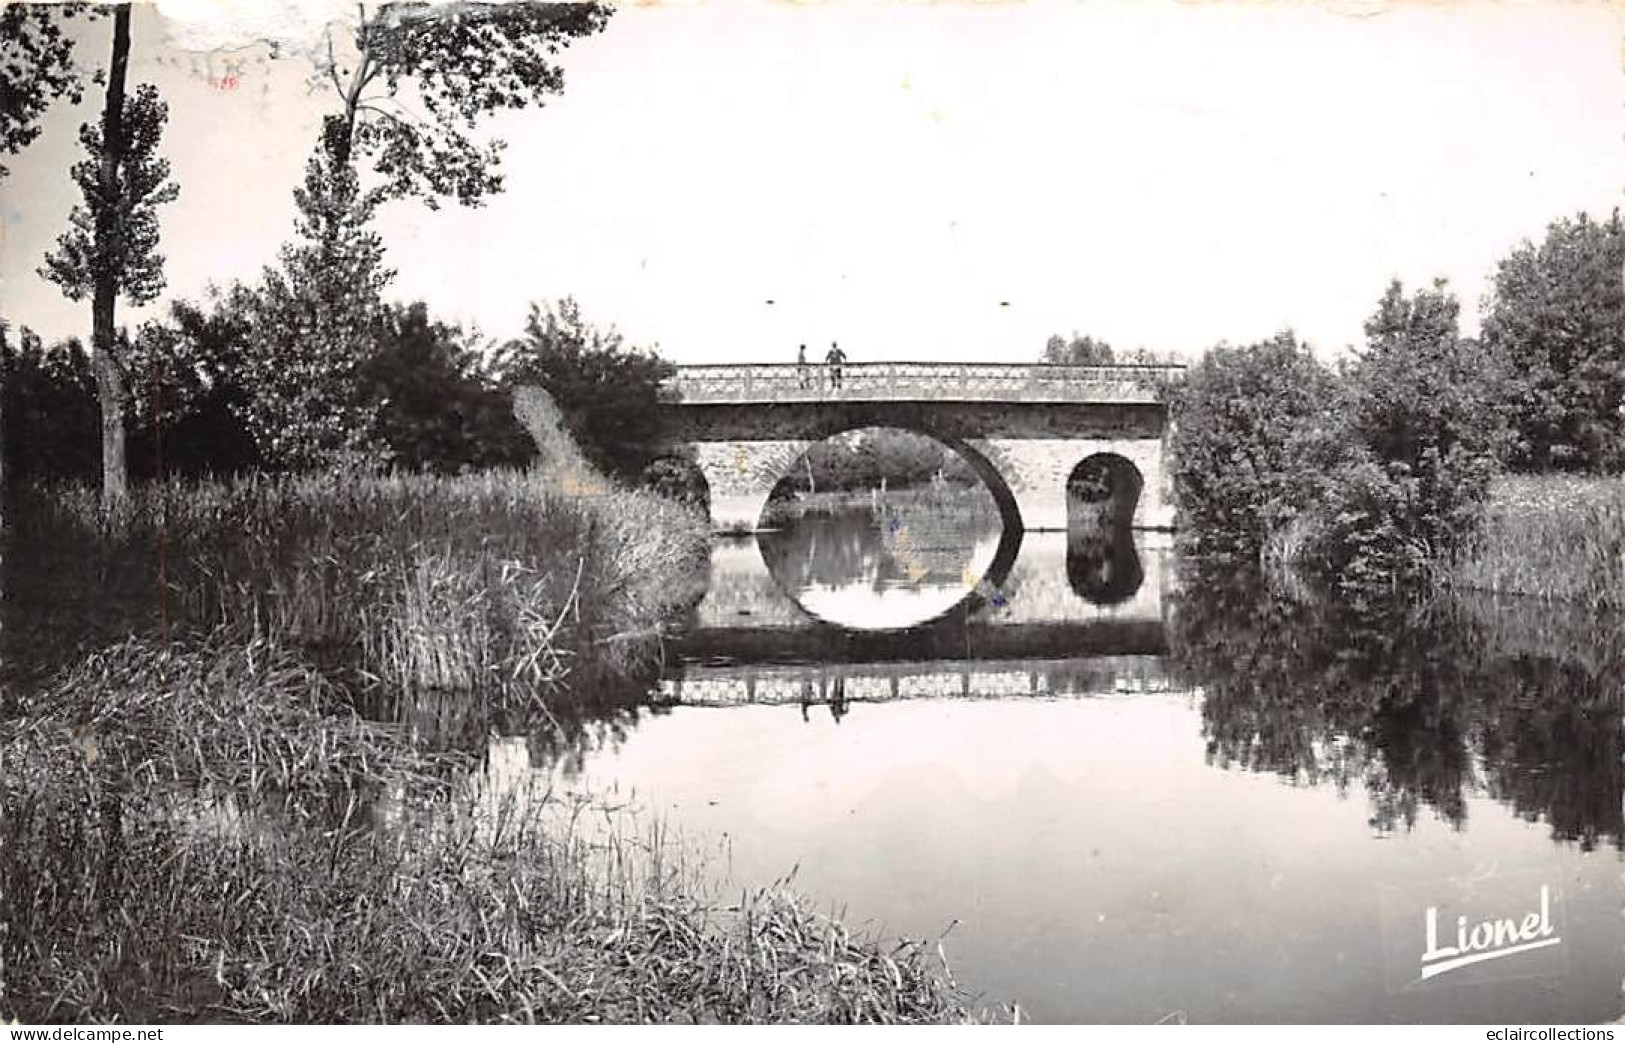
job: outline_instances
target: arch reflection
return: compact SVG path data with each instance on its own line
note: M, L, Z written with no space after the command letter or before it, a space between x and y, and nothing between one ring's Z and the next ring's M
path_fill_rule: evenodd
M1139 590L1144 580L1144 572L1129 528L1121 527L1102 532L1090 529L1068 529L1066 568L1069 587L1080 597L1099 606L1120 605L1130 600Z

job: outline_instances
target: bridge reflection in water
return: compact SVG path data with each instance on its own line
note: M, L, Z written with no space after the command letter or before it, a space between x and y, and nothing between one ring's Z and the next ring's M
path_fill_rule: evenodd
M667 671L658 696L665 705L824 704L839 714L847 704L913 698L1073 697L1170 690L1166 618L1174 581L1172 552L1166 537L1141 532L1107 545L1058 532L1026 533L1011 564L983 582L958 608L935 621L903 630L852 630L821 621L804 610L773 578L756 537L720 539L713 545L708 592L694 611L689 630L673 649L681 665Z

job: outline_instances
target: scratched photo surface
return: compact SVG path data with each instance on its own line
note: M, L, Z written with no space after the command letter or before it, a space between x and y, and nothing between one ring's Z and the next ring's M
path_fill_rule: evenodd
M1613 1023L1625 1018L1625 161L1625 10L1614 4L1025 2L301 3L0 5L0 1019L28 1023Z

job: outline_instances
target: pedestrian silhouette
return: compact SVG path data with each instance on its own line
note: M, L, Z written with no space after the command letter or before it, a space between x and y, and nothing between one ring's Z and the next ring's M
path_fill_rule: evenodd
M848 711L844 690L844 675L836 675L832 683L832 688L829 705L830 711L835 723L839 724L842 718Z
M837 343L833 341L825 359L829 372L831 389L840 389L842 385L842 366L846 360L846 355L839 347Z
M803 390L809 386L810 374L807 362L806 345L801 343L798 350L797 363L797 373L799 385Z

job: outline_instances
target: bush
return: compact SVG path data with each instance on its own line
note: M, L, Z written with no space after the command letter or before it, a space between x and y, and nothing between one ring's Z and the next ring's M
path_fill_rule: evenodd
M1198 550L1254 556L1311 501L1333 435L1327 426L1334 398L1333 377L1289 331L1245 347L1219 346L1208 351L1173 395L1170 440L1173 480L1183 525Z
M536 385L546 390L562 414L564 427L591 464L606 474L634 481L657 456L662 442L658 408L661 383L674 372L674 366L651 351L627 346L618 331L595 329L585 320L574 300L567 298L545 309L532 304L524 338L505 344L498 357L495 370L504 386Z
M3 419L3 470L8 482L77 480L91 482L100 476L100 414L91 359L79 341L73 338L47 348L36 334L24 327L14 348L9 331L0 323L0 415Z
M396 468L450 474L496 467L524 466L534 456L536 448L512 414L507 394L498 386L473 340L456 326L432 320L425 305L420 302L409 306L395 305L386 309L377 345L359 370L358 379L363 397L377 405L377 435L388 448L390 460Z
M1388 583L1445 558L1477 528L1506 428L1497 408L1496 370L1483 346L1457 335L1458 303L1441 282L1407 297L1398 281L1392 283L1366 327L1369 347L1343 375L1340 415L1344 434L1337 439L1338 461L1318 484L1309 554L1320 569L1346 586Z

